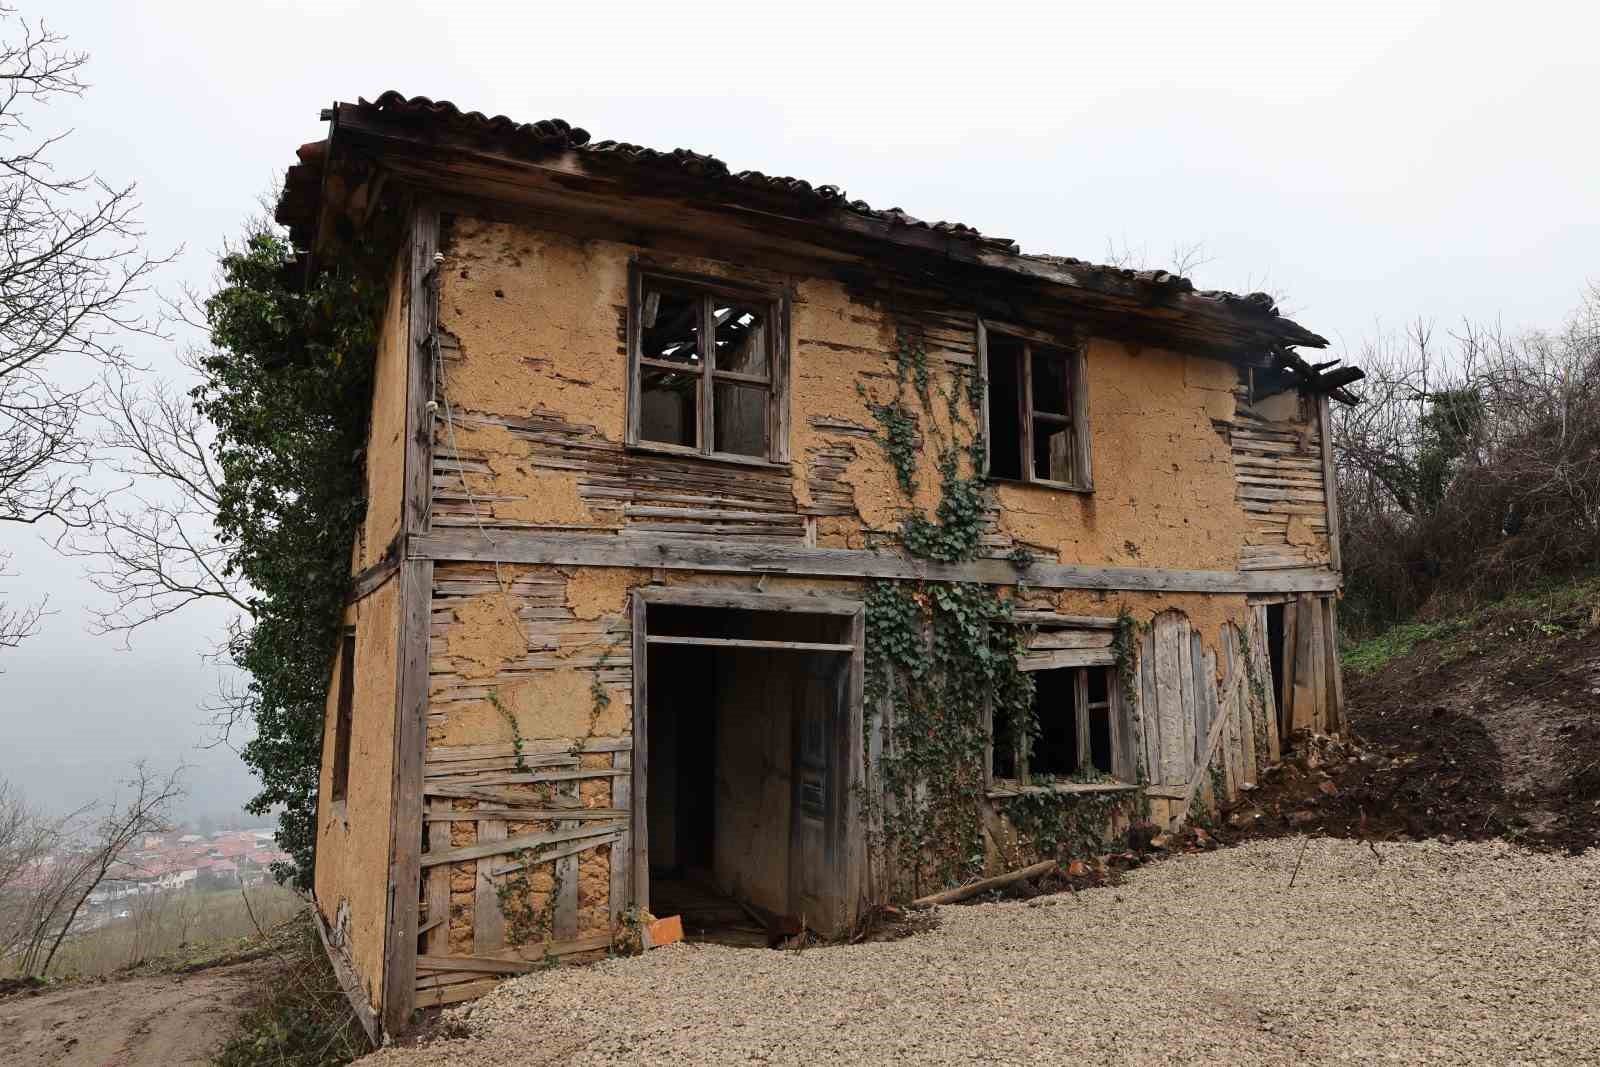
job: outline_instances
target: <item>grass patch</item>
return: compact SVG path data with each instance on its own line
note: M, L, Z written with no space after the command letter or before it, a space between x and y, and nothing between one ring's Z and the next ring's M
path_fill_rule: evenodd
M1420 644L1468 634L1468 639L1454 642L1441 651L1440 663L1449 663L1470 657L1484 651L1475 635L1491 636L1499 640L1527 641L1558 638L1600 625L1600 576L1554 582L1491 602L1455 617L1433 621L1416 621L1399 624L1373 637L1345 646L1341 658L1346 669L1357 675L1374 674L1391 661L1411 653Z
M1345 668L1357 674L1370 674L1379 670L1390 661L1408 654L1420 643L1454 634L1463 628L1463 620L1454 619L1435 622L1414 622L1397 625L1382 633L1347 648L1342 656Z
M214 1067L335 1067L349 1063L373 1049L343 992L307 913L273 932L280 964L260 991L260 1000L241 1017L233 1035L213 1060Z

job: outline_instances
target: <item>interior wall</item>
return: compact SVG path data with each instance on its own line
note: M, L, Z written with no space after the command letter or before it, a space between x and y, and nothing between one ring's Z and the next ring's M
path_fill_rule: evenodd
M330 802L338 687L330 684L324 720L322 765L319 780L319 800L314 891L319 908L349 952L374 1007L378 1007L384 967L398 653L399 583L393 580L346 610L343 624L356 626L356 645L348 790L343 803ZM337 679L341 665L335 661L330 678Z
M794 699L804 690L803 657L792 653L740 650L718 656L715 708L717 724L715 843L715 878L722 889L776 913L787 914L791 909L790 875L791 812L794 806Z

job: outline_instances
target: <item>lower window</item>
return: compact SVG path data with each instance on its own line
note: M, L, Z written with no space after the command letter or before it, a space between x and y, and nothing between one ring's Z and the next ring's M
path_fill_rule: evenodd
M1029 738L1006 715L997 714L993 725L991 777L1028 783L1040 780L1095 780L1113 777L1117 768L1116 677L1113 666L1057 668L1032 672L1035 682L1034 717L1037 732Z

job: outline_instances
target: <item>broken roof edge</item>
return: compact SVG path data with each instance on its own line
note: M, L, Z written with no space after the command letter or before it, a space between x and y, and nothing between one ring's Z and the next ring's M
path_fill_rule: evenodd
M681 187L790 205L793 219L825 229L834 228L993 269L1029 280L1170 309L1195 322L1212 321L1225 329L1249 332L1266 348L1326 348L1329 341L1281 314L1270 294L1197 289L1188 278L1166 271L1114 267L1063 256L1021 252L1013 240L984 235L974 227L952 222L925 222L897 208L875 209L861 200L850 200L839 186L733 169L716 157L686 149L658 150L618 141L593 141L587 131L558 118L523 124L505 116L463 111L452 103L388 91L371 101L335 105L321 114L330 124L330 140L301 146L300 163L289 169L276 215L301 247L308 247L318 231L322 208L324 171L342 124L358 124L416 138L429 133L447 135L453 145L514 161L535 164L560 156L612 173L635 169L669 178Z

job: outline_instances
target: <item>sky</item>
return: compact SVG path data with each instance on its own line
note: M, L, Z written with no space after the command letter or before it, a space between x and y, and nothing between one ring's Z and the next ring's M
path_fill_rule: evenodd
M1341 356L1419 316L1445 328L1466 318L1515 328L1556 327L1600 271L1600 140L1591 135L1600 86L1600 4L1367 3L911 4L539 4L297 2L183 3L16 0L91 55L88 95L33 115L38 131L73 130L56 157L64 169L94 169L112 182L138 181L152 251L184 250L158 281L168 291L209 284L216 254L305 142L321 139L320 108L393 88L527 121L560 116L602 138L710 152L733 166L840 185L853 197L1013 238L1026 250L1104 260L1112 252L1164 268L1175 248L1201 246L1207 261L1191 274L1202 288L1267 289ZM188 763L193 814L234 811L252 792L252 780L228 747L214 747L202 708L218 678L201 657L226 623L225 612L198 610L137 634L128 650L85 629L99 594L82 579L82 561L56 557L35 531L0 528L17 574L0 580L0 600L51 600L42 633L0 658L0 775L58 810L107 795L131 759ZM129 350L156 374L176 375L171 347L142 339Z

